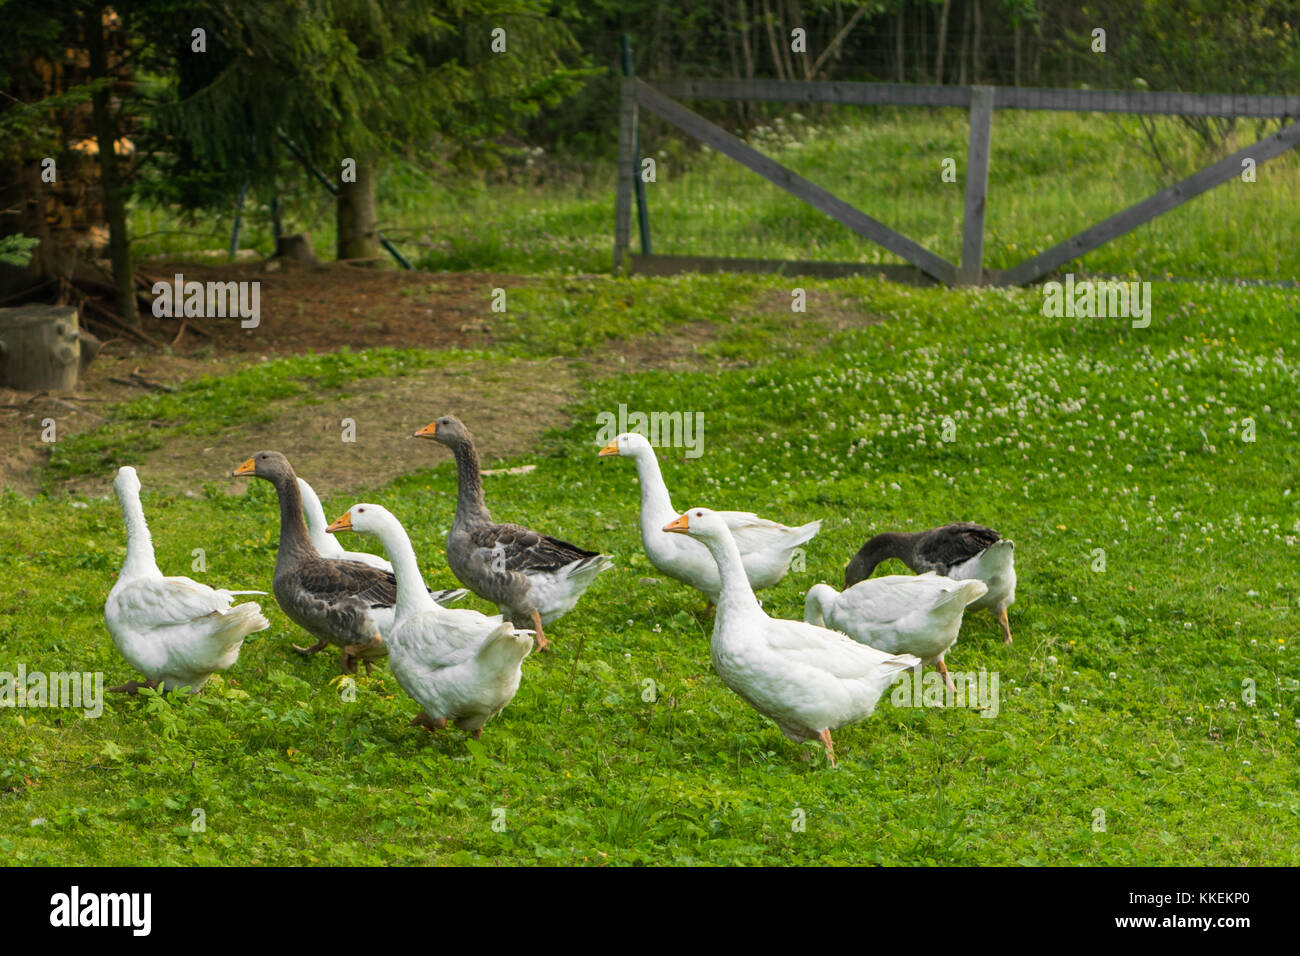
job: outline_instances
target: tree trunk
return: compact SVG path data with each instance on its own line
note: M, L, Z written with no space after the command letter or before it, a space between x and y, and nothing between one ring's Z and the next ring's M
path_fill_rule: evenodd
M917 9L917 55L915 59L915 82L924 83L928 75L929 63L927 36L927 6L919 5Z
M836 28L836 34L838 35L843 31L844 21L843 9L840 0L835 0ZM837 45L836 50L833 56L837 64L842 55L842 45Z
M971 17L971 5L968 3L964 5L963 24L961 29L959 51L959 73L958 86L965 86L967 82L968 42L970 37Z
M944 56L947 39L947 33L951 4L951 0L944 0L941 10L938 27L935 75L935 84L943 84L943 68Z
M738 0L738 9L739 17L738 28L744 64L745 79L753 81L755 74L754 43L752 39L752 20L750 14L750 8L745 0ZM743 104L744 123L749 124L753 123L755 105L753 101L745 100Z
M1018 19L1014 24L1013 40L1014 50L1014 79L1013 86L1020 87L1021 67L1022 29L1020 21Z
M754 79L755 73L755 67L753 46L751 42L752 32L752 22L746 0L738 0L740 21L739 26L742 53L745 65L745 79L750 80Z
M320 265L312 247L309 233L305 232L282 236L276 241L274 259L287 260L313 267Z
M778 80L785 80L784 66L776 33L775 19L772 13L768 0L761 0L763 17L765 22L766 30Z
M741 80L741 75L737 48L738 44L739 24L738 20L733 21L733 14L728 0L723 0L723 20L727 43L732 79ZM744 102L737 100L736 105L738 122L743 126L745 119Z
M337 258L341 260L366 259L378 258L381 253L377 223L375 192L376 169L374 161L368 157L357 157L355 183L342 182L336 199Z
M971 67L972 71L972 81L975 85L980 83L980 63L981 51L980 47L982 28L982 22L980 0L972 0L973 4L974 30L973 34Z
M1041 57L1043 44L1042 41L1042 25L1040 20L1036 24L1032 40L1034 48L1033 66L1032 70L1033 76L1033 84L1036 86L1041 84Z
M811 38L808 34L806 18L803 13L799 0L789 0L788 5L791 17L791 29L801 27L805 28L805 51L797 56L791 50L790 55L793 61L797 60L802 63L803 71L803 78L806 82L811 78L812 60L811 54L808 48ZM786 48L790 49L789 30L787 36Z
M787 77L792 81L797 79L791 48L791 41L790 30L786 25L785 19L786 12L782 10L782 4L777 0L775 7L777 18L777 31L781 41L780 46L785 65Z
M136 303L134 278L128 232L124 184L121 179L115 147L116 125L111 109L111 91L106 82L92 97L92 113L97 142L106 217L110 234L109 250L115 289L115 302L119 315L132 326L139 327L140 321ZM103 18L106 4L98 3L92 7L84 21L91 76L96 80L111 81L103 31Z
M15 308L0 309L0 385L24 391L69 390L76 388L80 366L81 350L77 309L72 307L34 305Z
M905 82L905 57L904 34L904 6L900 0L896 18L896 42L897 82L901 84Z

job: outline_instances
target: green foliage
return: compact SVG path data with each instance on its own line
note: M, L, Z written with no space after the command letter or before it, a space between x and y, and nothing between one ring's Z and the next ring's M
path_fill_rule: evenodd
M24 268L30 260L33 251L39 244L39 239L18 234L0 237L0 263Z
M19 100L0 100L0 154L9 159L27 161L51 155L63 148L60 116L89 101L97 85L93 83L73 87L62 93L47 96L30 103Z
M261 191L273 188L276 181L308 175L288 161L281 135L286 135L331 175L343 157L382 162L399 155L432 168L480 166L495 155L490 146L503 131L545 106L555 107L585 74L564 64L576 52L564 26L531 0L473 0L450 11L426 2L380 5L356 0L310 0L304 6L243 1L214 7L204 4L182 12L186 23L205 24L211 36L209 53L199 58L178 54L176 75L159 84L154 131L176 151L156 185L158 196L168 195L190 207L220 207L246 181ZM174 22L150 17L140 22L143 31L173 30ZM506 52L490 50L492 29L506 29Z

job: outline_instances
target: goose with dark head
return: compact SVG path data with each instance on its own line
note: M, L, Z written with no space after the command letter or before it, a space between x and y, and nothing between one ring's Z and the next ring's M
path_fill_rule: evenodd
M977 524L962 521L921 532L884 532L871 537L850 561L845 572L845 589L868 578L879 564L892 558L900 560L918 575L931 571L941 576L959 580L977 579L984 582L989 590L968 606L972 609L989 608L997 619L1006 644L1012 643L1012 638L1006 609L1015 599L1016 578L1013 542L1002 538L996 530Z
M532 627L540 650L550 648L542 628L571 610L599 573L613 566L608 557L516 524L494 522L484 502L478 453L468 429L456 416L446 415L415 432L415 437L431 439L449 448L455 456L458 480L457 509L447 541L447 563L460 582L484 599L495 603L506 618L519 627Z

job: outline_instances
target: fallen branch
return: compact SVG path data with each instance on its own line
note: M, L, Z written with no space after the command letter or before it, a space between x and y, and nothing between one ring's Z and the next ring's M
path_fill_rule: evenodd
M8 296L4 298L0 299L0 304L12 301L32 294L55 282L55 279L48 279L43 282Z
M75 412L86 415L100 422L106 422L106 418L88 410L79 408L70 402L62 399L51 396L49 400L53 403L70 409Z
M120 384L171 393L178 392L177 388L153 381L144 377L137 368L132 371L129 377L125 378L115 377L110 377L109 381Z
M145 343L160 349L165 348L164 343L135 328L108 309L91 299L86 299L83 304L83 308L92 308L106 318L116 328L138 338Z

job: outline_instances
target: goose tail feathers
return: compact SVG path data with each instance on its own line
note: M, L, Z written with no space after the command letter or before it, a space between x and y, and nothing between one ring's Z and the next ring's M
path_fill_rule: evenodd
M508 621L498 626L488 637L480 647L476 655L480 663L490 666L508 667L518 663L528 656L534 646L533 631L529 630L517 629Z

